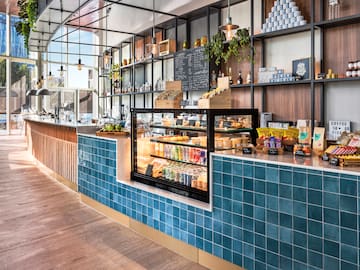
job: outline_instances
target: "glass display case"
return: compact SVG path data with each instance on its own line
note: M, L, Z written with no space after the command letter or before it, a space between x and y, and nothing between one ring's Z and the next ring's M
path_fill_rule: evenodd
M131 112L132 120L132 179L150 185L205 202L209 202L209 174L208 169L210 152L232 149L238 149L251 143L255 143L258 120L258 109L252 109L139 109L133 108Z

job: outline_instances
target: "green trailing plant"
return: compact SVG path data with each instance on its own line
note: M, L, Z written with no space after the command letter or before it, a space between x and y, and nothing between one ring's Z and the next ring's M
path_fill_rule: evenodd
M114 80L115 81L119 81L123 79L120 76L120 65L118 64L112 64L109 74L109 78Z
M209 60L213 59L216 65L220 64L222 59L226 64L232 55L240 62L246 60L252 60L252 54L251 41L248 29L242 28L244 29L238 29L232 39L228 42L226 42L225 34L221 31L220 31L214 35L209 43L205 47L205 54Z
M21 20L16 23L15 26L17 33L22 35L24 38L24 42L25 48L29 49L28 48L28 42L30 34L30 30L35 29L36 18L37 20L37 15L38 1L36 0L17 0L17 4L19 8L19 16Z

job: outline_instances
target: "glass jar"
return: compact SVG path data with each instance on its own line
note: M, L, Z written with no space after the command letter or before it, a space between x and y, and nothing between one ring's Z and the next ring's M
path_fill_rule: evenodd
M354 68L354 62L353 61L349 61L348 64L348 69L351 70Z
M351 69L348 68L346 71L346 77L348 78L352 77L352 73Z

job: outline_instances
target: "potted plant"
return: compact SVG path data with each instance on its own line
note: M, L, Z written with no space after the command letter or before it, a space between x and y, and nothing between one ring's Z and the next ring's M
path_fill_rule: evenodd
M228 42L226 42L225 34L221 30L213 36L210 42L205 45L205 53L208 59L214 59L216 65L219 65L222 59L226 64L230 57L234 56L239 62L245 60L252 60L251 49L251 41L248 29L242 28L244 29L238 29L232 39Z
M37 13L38 1L36 0L17 0L17 4L19 8L19 16L21 20L16 23L15 26L17 33L22 35L24 38L24 45L28 50L28 42L30 34L30 31L35 28Z

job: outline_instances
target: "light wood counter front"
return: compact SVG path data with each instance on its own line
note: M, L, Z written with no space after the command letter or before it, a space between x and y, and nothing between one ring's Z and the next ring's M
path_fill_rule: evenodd
M26 123L26 131L28 150L33 156L39 164L48 174L74 190L77 190L78 181L77 180L77 132L76 127L72 127L59 125L52 125L50 124L27 120Z

